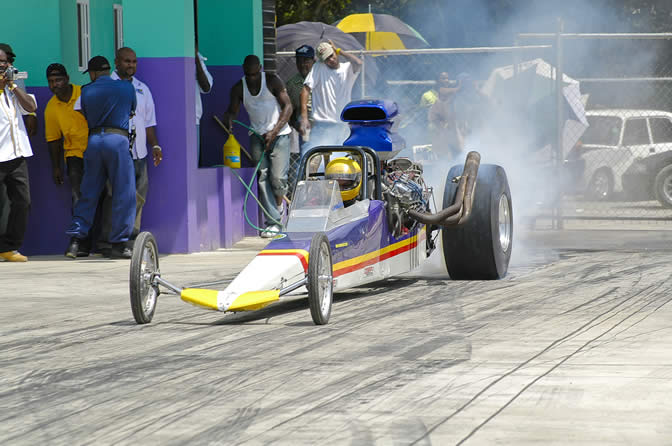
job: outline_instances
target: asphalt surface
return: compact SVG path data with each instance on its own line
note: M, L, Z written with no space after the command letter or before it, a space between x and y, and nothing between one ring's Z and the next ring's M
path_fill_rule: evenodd
M292 444L384 445L399 444L672 444L672 285L670 278L672 231L535 231L517 239L508 278L490 282L451 282L434 261L417 274L337 294L328 326L313 326L305 298L282 302L257 312L229 315L201 310L162 294L153 323L139 327L133 322L128 299L128 261L97 258L69 261L61 257L35 257L25 264L0 263L0 445L154 444L167 445ZM264 244L260 239L247 239L232 249L210 253L161 256L162 277L183 286L230 281Z

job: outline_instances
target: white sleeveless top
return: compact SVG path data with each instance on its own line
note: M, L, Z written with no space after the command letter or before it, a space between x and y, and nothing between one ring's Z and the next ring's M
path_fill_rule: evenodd
M244 76L242 79L243 87L243 103L251 121L251 128L261 135L266 134L274 128L280 117L280 107L276 98L267 86L266 79L266 72L261 72L261 87L259 92L255 97L250 93ZM288 135L292 130L286 123L279 133L279 135Z

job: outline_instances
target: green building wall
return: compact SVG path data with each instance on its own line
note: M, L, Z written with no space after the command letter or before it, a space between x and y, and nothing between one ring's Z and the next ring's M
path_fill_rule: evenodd
M209 65L222 66L240 66L245 56L254 54L263 59L262 0L198 0L199 12L198 18L199 34L199 49L201 53L207 55Z
M114 55L114 4L123 6L124 43L134 48L139 57L194 57L194 41L193 0L89 0L91 39L91 55L103 55L112 62ZM12 19L5 21L2 41L11 44L17 56L16 67L29 73L28 86L46 86L45 69L50 63L59 62L66 67L73 83L86 84L89 77L78 70L77 19L77 0L24 0L5 7ZM199 0L198 22L200 52L207 55L209 65L224 66L239 66L246 55L253 54L263 58L262 0ZM151 24L146 18L151 16Z
M156 104L158 137L164 150L164 159L159 167L149 166L150 188L143 214L143 230L149 230L158 238L161 253L205 251L230 246L244 236L257 234L246 225L242 213L245 191L227 167L199 168L199 160L205 146L219 160L207 165L221 164L221 149L226 136L212 118L224 111L228 105L230 87L242 76L241 62L248 53L263 57L262 0L198 0L199 50L208 58L207 65L215 80L211 93L202 96L204 111L200 124L200 140L195 126L194 0L89 0L91 56L104 55L112 64L114 56L114 4L123 7L123 43L135 49L138 56L138 77L150 86ZM38 134L31 138L34 156L28 159L32 204L26 239L21 251L28 255L43 254L61 254L68 241L65 231L71 218L69 185L55 186L51 178L51 165L44 137L44 108L52 95L47 86L45 71L49 63L60 62L68 69L71 82L81 85L88 83L90 78L78 69L77 0L25 0L7 5L2 12L12 20L6 20L2 41L11 44L17 55L16 66L30 74L25 85L38 99ZM237 172L248 182L253 170L247 166ZM246 145L247 133L236 128L236 137ZM248 215L256 223L254 203L248 203ZM239 119L246 122L247 116L242 110ZM202 151L197 150L199 140Z
M121 3L123 7L124 35L124 44L133 48L139 57L194 57L194 21L193 0L173 0L169 1L161 0L125 0ZM223 0L223 4L234 0ZM147 20L151 17L151 22Z
M11 45L17 56L15 64L18 69L28 72L29 77L26 81L27 86L47 86L45 75L48 57L60 58L61 53L60 32L60 5L58 0L24 0L20 2L13 2L3 6L3 32L0 41Z

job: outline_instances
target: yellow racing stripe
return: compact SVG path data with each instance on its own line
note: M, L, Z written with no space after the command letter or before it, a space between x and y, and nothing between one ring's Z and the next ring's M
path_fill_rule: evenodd
M355 265L380 256L388 252L393 251L399 248L415 242L417 239L417 235L409 238L387 246L381 249L350 259L334 264L333 268L334 270L344 268Z

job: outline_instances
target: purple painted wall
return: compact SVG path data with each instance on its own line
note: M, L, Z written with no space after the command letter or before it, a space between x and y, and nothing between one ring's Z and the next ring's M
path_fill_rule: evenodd
M166 253L206 251L229 246L247 235L257 235L255 231L246 224L242 212L245 189L227 167L199 168L196 141L194 93L195 81L193 58L139 58L137 77L150 86L155 101L157 117L157 134L164 153L164 159L158 167L149 166L149 192L143 214L143 230L150 230L157 238L160 251ZM28 89L38 98L39 134L32 139L34 156L28 162L31 185L32 209L23 250L27 255L64 253L69 238L64 233L70 219L70 200L69 185L55 186L51 178L51 169L44 134L43 111L52 93L45 87ZM221 164L221 149L226 137L212 117L215 113L220 116L227 107L230 87L243 75L240 67L208 67L214 78L214 87L209 95L203 95L204 114L201 120L201 140L210 165ZM249 199L249 217L256 225L258 209L254 199ZM237 170L245 181L249 182L252 171L249 167ZM235 133L240 142L246 147L248 140L247 134L239 129ZM244 122L248 117L241 112L240 120Z
M31 211L24 244L20 251L26 255L64 253L69 239L64 232L70 221L71 215L71 204L70 185L67 179L63 185L58 186L53 183L48 150L44 136L44 119L43 114L45 107L52 95L47 87L27 88L30 93L35 94L38 105L38 134L30 139L34 156L28 159L31 194Z

